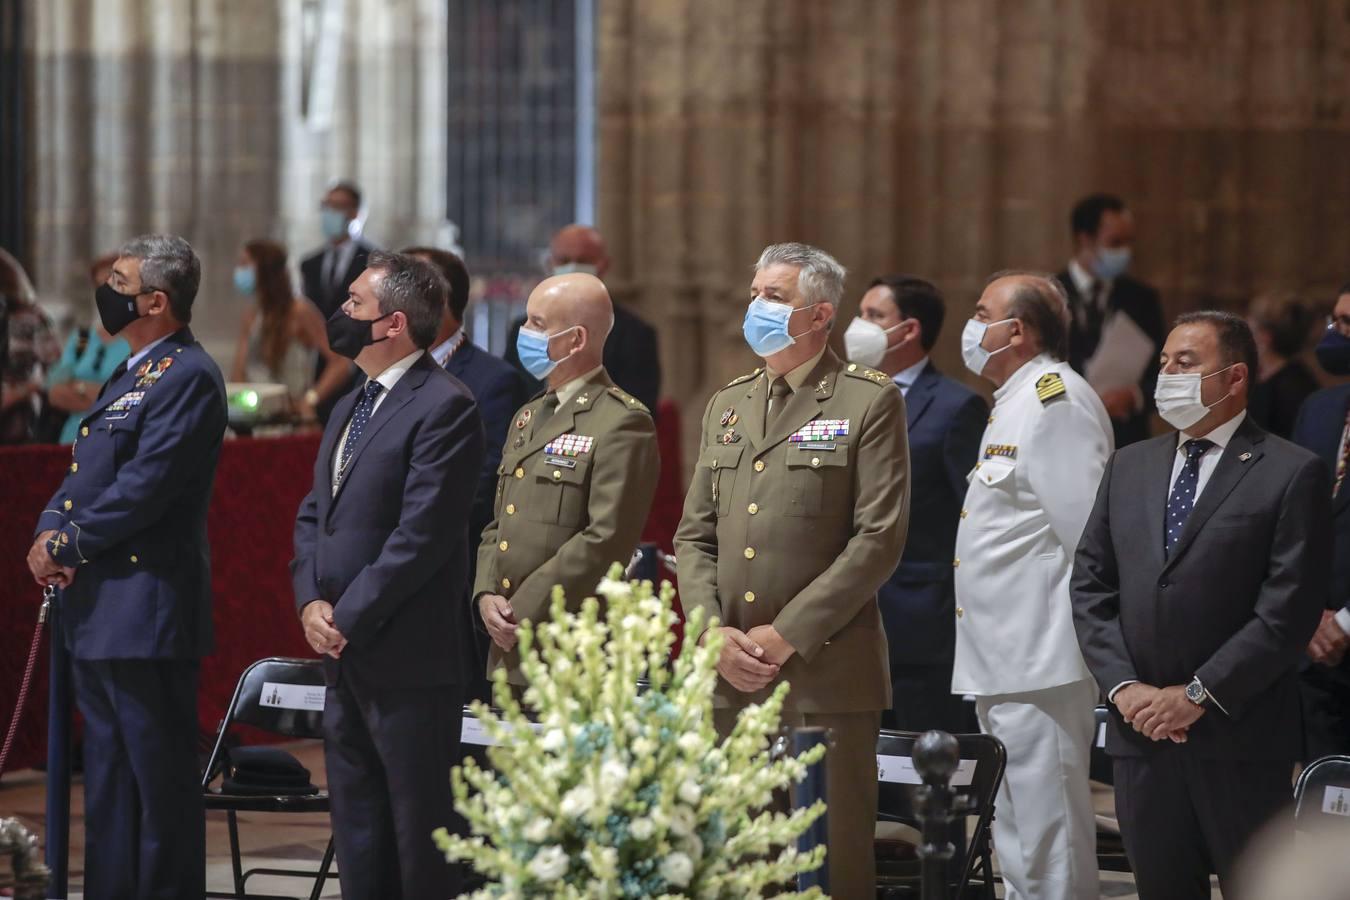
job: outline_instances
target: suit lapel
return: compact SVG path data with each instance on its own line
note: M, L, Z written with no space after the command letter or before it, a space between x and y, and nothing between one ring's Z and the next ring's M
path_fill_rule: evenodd
M907 428L912 430L917 422L931 404L935 396L938 381L941 376L934 368L930 362L921 372L909 389L905 397Z
M412 399L413 394L426 380L431 366L436 364L425 353L399 380L372 416L359 443L352 453L332 501L337 501L364 453L380 430L397 415L399 409Z
M1164 566L1166 514L1167 502L1170 491L1171 473L1176 453L1176 432L1163 439L1158 439L1150 450L1146 465L1147 477L1143 500L1146 519L1146 533L1150 535L1149 545L1152 556L1158 567Z
M733 407L740 426L739 431L744 434L756 449L764 446L765 436L764 432L767 397L767 373L762 372L743 386L745 399L743 404L738 404L739 408ZM719 419L725 410L714 410ZM726 430L736 430L736 426L728 425Z
M1168 561L1168 567L1175 563L1186 551L1202 527L1246 474L1256 466L1263 455L1260 446L1265 434L1247 417L1227 445L1213 473L1201 493L1183 529L1176 546Z
M801 387L792 394L786 405L766 434L763 446L758 448L761 452L782 442L820 413L820 403L831 396L840 365L838 358L827 348L824 354Z
M524 450L524 454L531 454L541 449L554 439L574 429L578 414L590 409L597 400L599 393L613 385L603 368L580 389L565 405L560 405L551 418L532 429Z
M149 362L150 371L163 359L176 353L178 349L193 343L195 339L189 329L184 328L168 337L133 367L129 367L125 373L114 381L107 383L94 405L84 416L84 421L91 420L103 412L110 404L129 391L133 390L138 379L136 372Z

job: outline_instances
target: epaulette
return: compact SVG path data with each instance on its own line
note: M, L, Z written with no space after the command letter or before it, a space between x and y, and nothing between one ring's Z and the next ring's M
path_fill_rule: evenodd
M650 415L650 410L639 400L617 387L609 387L605 390L612 396L617 399L629 408L642 410Z
M1066 387L1060 374L1056 372L1049 372L1039 378L1035 385L1036 394L1044 406L1058 397L1066 396Z
M867 380L879 385L883 385L892 382L892 379L884 373L874 369L854 363L850 363L845 370L846 374L852 377Z
M761 375L762 369L758 368L752 372L738 377L729 382L724 388L728 388L751 380Z

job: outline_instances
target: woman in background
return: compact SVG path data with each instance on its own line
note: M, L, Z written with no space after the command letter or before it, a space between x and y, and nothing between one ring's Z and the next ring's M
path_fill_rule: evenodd
M124 339L108 335L95 309L90 326L75 328L67 340L61 358L49 373L47 379L48 401L52 408L68 414L57 439L60 444L74 443L85 414L93 406L103 385L130 354L130 347ZM99 257L90 265L91 284L96 289L107 281L118 256L113 253Z
M316 421L316 407L341 389L349 378L349 363L329 348L323 317L313 304L293 291L284 247L276 242L258 239L247 242L241 250L234 276L235 289L240 295L253 300L242 316L231 380L282 384L287 388L293 409L302 421ZM324 366L318 380L313 379L315 353L322 355Z
M1315 376L1299 356L1307 349L1314 327L1322 318L1295 293L1264 293L1253 300L1248 311L1248 319L1257 344L1259 370L1250 394L1248 410L1253 419L1265 429L1285 439L1290 439L1299 408L1306 397L1321 387Z
M50 318L38 305L34 288L25 271L14 257L0 248L0 307L3 311L5 347L0 352L0 444L22 444L34 440L34 430L43 409L47 369L59 359L61 348Z

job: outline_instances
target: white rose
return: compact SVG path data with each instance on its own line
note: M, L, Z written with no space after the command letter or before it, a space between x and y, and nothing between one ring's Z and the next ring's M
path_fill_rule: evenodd
M655 827L652 821L645 817L640 817L633 820L630 825L630 832L634 838L640 841L646 841L654 834Z
M561 812L569 818L580 819L593 809L596 799L594 792L588 787L584 785L578 785L565 794L561 802Z
M662 862L660 868L660 873L669 885L679 888L687 887L694 874L694 866L692 860L685 854L678 851L667 856Z
M617 792L622 788L628 777L628 769L619 761L611 758L602 763L600 775L601 789L610 794Z
M550 752L556 752L562 749L566 743L566 737L564 733L561 729L551 729L545 733L541 743L543 749Z
M679 807L670 814L670 830L672 834L682 837L692 834L696 823L694 813L686 807Z
M701 798L701 789L698 784L691 780L684 780L679 788L679 798L685 803L691 806L697 805Z
M547 839L551 826L550 820L541 817L537 817L527 825L523 831L523 835L528 842L535 843L541 843Z
M691 754L699 751L703 745L703 740L700 734L696 732L686 732L680 736L677 742L678 747L686 754Z
M656 749L654 742L650 739L646 737L638 737L633 741L631 749L634 756L639 757L644 757L652 755Z
M567 872L569 864L568 857L559 845L551 845L538 850L528 866L529 872L542 882L550 882L558 880ZM692 864L690 867L692 875Z

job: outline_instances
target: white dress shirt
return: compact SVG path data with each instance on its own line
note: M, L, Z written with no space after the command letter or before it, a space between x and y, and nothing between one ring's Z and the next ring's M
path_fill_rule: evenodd
M430 353L433 359L440 367L444 368L450 358L458 349L465 336L465 332L461 326L443 342L430 349Z
M1095 303L1104 315L1107 305L1107 300L1110 296L1114 280L1102 280L1082 266L1076 259L1071 259L1067 268L1072 282L1079 296L1083 301L1085 306L1089 303ZM1100 285L1100 291L1094 294L1094 285Z
M129 357L126 362L126 370L130 372L160 344L170 336L166 335L152 341L144 347L138 352Z
M925 356L916 363L894 375L892 380L901 390L903 395L907 396L908 391L912 386L929 362L929 357Z
M412 353L392 364L377 376L374 380L381 384L383 389L376 396L371 413L372 419L385 399L399 381L426 351L418 349ZM333 490L335 494L340 481L340 463L351 422L350 418L344 426L341 438L335 450L331 461Z
M1246 417L1247 413L1245 409L1231 419L1216 427L1201 438L1210 441L1215 445L1206 450L1200 459L1197 483L1193 500L1193 505L1197 502L1216 468L1223 453L1238 428ZM1183 431L1178 433L1177 451L1174 457L1168 493L1170 499L1172 489L1184 466L1187 454L1183 444L1195 437Z
M322 270L324 287L328 288L334 285L338 279L344 277L351 264L357 248L357 241L350 238L337 245L330 244L324 253Z

